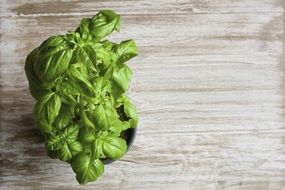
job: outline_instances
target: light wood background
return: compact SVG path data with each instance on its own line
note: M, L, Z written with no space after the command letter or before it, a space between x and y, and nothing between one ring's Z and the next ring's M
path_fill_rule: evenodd
M161 0L95 1L1 0L0 68L1 80L1 129L0 180L1 190L50 189L142 190L285 190L285 53L284 17L285 0ZM48 158L43 143L37 135L32 115L35 102L29 94L27 81L23 70L25 58L31 50L49 36L57 34L63 34L68 30L74 30L82 17L90 17L105 8L112 9L121 15L122 23L121 32L113 35L110 39L118 41L133 38L138 42L140 55L130 62L134 75L129 93L138 109L140 119L138 132L134 145L123 159L106 166L104 175L97 181L84 186L78 185L71 167L66 163Z

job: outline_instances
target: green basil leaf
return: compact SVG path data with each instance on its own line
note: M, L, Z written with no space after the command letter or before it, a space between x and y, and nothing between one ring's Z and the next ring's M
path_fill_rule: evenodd
M60 159L66 161L70 160L73 156L80 152L83 149L81 144L77 141L79 130L79 126L77 125L72 125L55 134L50 135L47 139L46 147L47 145L48 150L54 151L58 151Z
M78 142L76 141L72 142L65 142L62 147L58 152L59 152L59 156L60 160L67 161L71 160L71 158L83 150L83 149L82 145Z
M93 123L91 122L86 113L86 112L82 106L80 109L80 114L81 120L85 127L86 125L87 127L95 129L95 127Z
M94 91L96 92L96 96L99 97L107 97L105 96L109 93L111 93L111 85L110 81L106 80L105 81L103 77L96 77L91 80L93 81L91 81L94 87Z
M91 21L91 19L87 18L83 18L80 22L79 29L81 34L85 33L89 33L89 25Z
M70 61L72 57L72 52L74 52L70 49L68 49L58 46L60 47L55 47L47 53L45 52L39 52L35 65L35 72L40 79L45 83L50 83L52 82L64 72L67 70Z
M114 119L112 122L110 127L109 128L109 129L112 133L113 134L116 136L120 136L121 132L129 128L130 128L130 126L129 122L123 121L125 122L123 122L118 119Z
M114 30L119 31L120 25L120 16L110 10L104 10L102 11L101 11L92 18L91 21L89 29L90 29L90 33L94 36L99 40L103 39L105 37L114 31Z
M47 84L52 82L58 77L66 70L67 70L68 65L72 57L72 51L67 45L65 37L60 35L58 36L54 36L49 38L43 42L39 48L39 50L37 58L35 61L34 70L37 77Z
M81 64L86 64L87 69L88 67L89 72L98 72L98 69L96 67L96 56L95 52L91 46L89 45L84 45L86 46L82 46L77 49L77 58L78 62L83 63Z
M92 86L88 80L86 78L86 76L85 76L80 72L78 67L80 66L78 65L73 64L69 66L69 73L70 73L72 77L85 83L88 87L92 88Z
M118 105L115 106L118 107L123 106L123 110L126 117L127 117L127 121L130 123L130 127L133 128L137 126L138 122L138 115L135 107L131 102L129 98L125 95L124 95L117 99Z
M100 130L108 130L111 125L112 121L113 120L117 118L116 110L110 105L108 104L99 104L94 110L94 121L96 128L98 128Z
M47 148L50 150L55 151L60 149L61 147L62 149L63 144L67 142L68 143L75 142L77 139L79 131L79 126L74 124L75 125L70 125L70 126L54 134L51 134L47 139Z
M107 68L108 68L108 67L111 63L113 58L112 57L112 52L106 50L106 49L102 47L98 49L96 49L97 63L100 64L101 68L101 70L103 70Z
M80 130L79 137L80 141L86 144L88 144L94 141L95 139L95 137L91 130L88 128L83 128Z
M81 93L78 90L78 89L71 85L69 80L67 79L65 80L63 80L60 84L58 88L59 88L59 92L63 95L67 95L65 96L72 95L78 95Z
M113 87L115 91L115 94L120 95L128 89L132 75L132 71L131 70L127 65L123 64L120 69L119 67L114 68L112 75L112 80L114 83Z
M92 155L95 159L99 159L101 156L103 152L102 148L103 146L103 142L97 139L98 140L93 141L91 148L92 150Z
M80 91L78 92L85 94L89 96L94 96L94 90L91 84L86 78L87 77L83 75L76 66L75 64L71 64L69 67L69 72L72 77L78 81L75 81L71 79L69 81L71 85L78 90Z
M112 159L119 159L126 153L127 147L126 141L123 139L114 135L109 134L109 135L106 136L102 138L100 138L100 141L102 141L102 149L105 156Z
M138 115L134 106L129 100L128 100L124 102L124 111L127 117L128 119L129 117L130 126L133 128L137 126L138 122Z
M72 116L69 109L70 109L69 106L67 106L63 104L62 103L60 111L54 122L54 126L59 130L61 130L68 126L71 122L72 120Z
M104 171L104 166L100 159L95 159L91 157L87 154L83 153L80 153L72 160L71 165L73 170L76 174L76 178L79 183L81 184L85 184L88 182L94 181L100 176L101 176Z
M59 96L53 93L49 93L41 97L35 106L35 108L34 112L36 121L40 130L44 133L50 133L52 129L51 125L55 120L57 115L58 115L61 105L61 101Z
M114 46L115 50L114 52L117 54L118 58L118 63L123 63L129 60L137 55L138 55L138 50L135 42L133 41L135 40L125 40L127 41L123 41L119 44Z
M40 45L40 49L48 49L46 50L47 52L49 47L54 47L64 45L66 44L66 42L64 38L66 38L62 35L56 35L58 36L54 36L50 37L46 40Z
M102 40L103 47L108 51L113 51L114 47L118 44L112 42L108 40L104 40L103 42Z
M61 136L57 135L51 135L51 136L47 138L46 146L48 150L55 151L56 151L62 148L63 146L64 141L63 141Z
M37 100L42 96L47 93L51 91L50 90L42 88L40 79L37 77L34 71L34 65L36 58L38 54L39 47L36 47L27 57L25 63L25 72L29 82L29 90L31 95Z

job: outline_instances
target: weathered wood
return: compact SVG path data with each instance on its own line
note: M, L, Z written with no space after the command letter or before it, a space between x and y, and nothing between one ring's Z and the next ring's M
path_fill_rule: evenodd
M285 19L284 14L285 2L281 0L268 0L252 1L248 0L208 1L197 0L133 1L10 1L6 0L1 3L0 68L0 101L1 109L0 113L1 125L0 141L1 145L0 156L0 189L109 189L181 189L194 190L215 189L280 190L285 189L285 90L284 77L285 73L284 28ZM28 85L23 68L26 55L43 40L51 35L63 34L68 30L73 30L83 16L91 16L102 8L110 8L122 14L122 28L120 33L116 33L110 38L117 41L129 38L136 39L141 54L129 63L134 75L129 93L138 109L140 120L137 137L133 147L123 159L107 166L104 174L97 182L83 186L79 186L69 165L58 160L53 160L47 157L42 140L37 134L32 116L34 101L28 91Z
M279 0L259 0L258 3L250 0L208 0L165 0L161 1L143 0L118 1L110 0L103 1L83 0L85 1L77 0L68 1L48 0L43 1L41 0L32 0L28 1L22 0L3 0L2 9L2 15L7 16L13 16L17 15L24 16L36 16L43 15L41 16L60 15L86 15L93 14L103 9L111 9L115 10L121 14L162 14L169 15L175 13L220 13L225 14L230 13L248 13L246 12L255 13L282 13L283 9L280 5Z

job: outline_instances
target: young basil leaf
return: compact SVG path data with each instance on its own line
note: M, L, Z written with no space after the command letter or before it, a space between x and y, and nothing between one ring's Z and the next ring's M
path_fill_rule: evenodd
M86 46L82 46L77 49L77 58L78 62L83 63L81 64L86 64L87 69L88 67L89 72L98 72L98 69L96 67L96 56L95 52L91 46L89 45L84 45Z
M70 160L72 157L81 151L82 151L82 146L77 140L78 135L79 131L79 126L77 125L72 125L64 129L56 134L51 134L47 139L47 148L52 151L58 151L60 159L66 161Z
M102 149L105 156L112 159L119 159L126 153L127 147L126 141L123 139L114 135L109 134L109 135L106 136L102 138L100 138L100 141L102 141Z
M119 44L115 45L114 50L115 48L114 52L117 54L118 58L118 63L123 63L129 60L137 55L138 55L138 50L135 42L133 41L135 40L125 40L127 41L123 41Z
M95 139L95 137L91 129L90 128L86 128L84 127L80 130L79 137L80 141L86 144L88 144L94 141Z
M108 40L104 40L103 42L102 40L103 47L108 51L113 51L114 48L117 44Z
M86 78L78 69L75 65L76 64L71 64L68 70L72 78L77 79L75 80L72 79L69 81L71 85L78 90L80 90L79 92L83 94L85 94L89 96L94 96L94 92L93 88L91 84Z
M138 116L135 108L131 102L129 101L125 101L124 104L124 111L126 115L129 119L130 125L132 128L136 127L138 122Z
M83 82L85 83L85 85L92 89L92 85L90 83L86 78L87 77L83 75L79 70L77 66L79 65L71 64L73 65L70 65L68 69L69 71L69 72L73 78Z
M67 143L73 142L77 140L77 138L79 131L79 126L77 125L70 125L70 126L56 133L51 134L47 139L47 148L50 150L54 151L58 150L62 147L64 143L69 142Z
M112 75L112 80L114 83L113 87L115 91L114 93L119 96L120 95L128 89L132 75L132 71L131 70L127 65L123 64L120 68L118 67L114 68Z
M62 104L59 113L54 122L54 125L56 129L61 130L68 126L71 122L72 121L72 117L69 108L70 110L69 106Z
M36 121L41 132L46 133L50 133L52 129L51 124L55 121L56 117L58 114L61 106L61 102L60 97L56 94L52 93L48 93L40 98L35 106L35 108L34 112Z
M111 103L105 103L103 104L99 104L94 110L94 121L96 128L98 128L100 130L108 130L111 125L112 121L113 120L117 118L116 110L109 104Z
M81 120L84 125L84 126L95 129L95 128L94 124L90 121L83 107L81 107L80 110L80 114Z
M75 85L72 86L70 82L70 80L66 79L67 80L63 80L60 84L58 88L60 93L63 95L67 95L65 96L72 95L80 95L80 94L79 90L75 87Z
M97 63L100 64L101 68L101 70L104 70L108 68L108 67L111 63L112 59L112 52L108 51L103 47L96 49Z
M105 10L101 11L92 18L91 21L89 28L90 32L93 36L99 40L103 39L105 37L115 30L118 31L119 31L120 25L120 16L110 10Z
M91 21L92 20L88 18L84 18L80 21L79 30L81 34L85 33L89 33L89 26Z
M58 152L59 152L59 159L65 161L70 161L72 157L76 155L77 154L82 151L83 147L82 146L78 141L73 141L75 142L65 142L62 147Z
M72 160L71 165L73 170L76 174L76 178L79 183L81 184L85 184L88 182L94 181L100 176L101 176L104 171L104 166L101 160L90 157L90 155L84 153L80 153Z
M131 102L129 98L125 95L121 96L118 100L117 99L118 105L115 106L118 107L122 105L123 107L124 112L127 118L127 120L130 124L130 127L133 128L137 126L138 122L138 115L136 111L136 109L132 103Z
M124 121L123 123L122 121L118 119L114 119L113 121L112 119L112 122L109 128L109 129L112 133L113 134L116 136L120 136L121 132L129 128L130 128L130 126L129 122Z
M92 79L91 83L92 83L94 87L94 91L95 91L97 97L106 97L108 93L111 93L111 85L110 81L106 80L105 81L103 77L96 77Z

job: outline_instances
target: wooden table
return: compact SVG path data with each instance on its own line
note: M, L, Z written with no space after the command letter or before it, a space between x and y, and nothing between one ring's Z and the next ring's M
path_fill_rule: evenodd
M285 15L285 0L178 0L82 1L1 0L1 39L0 43L1 53L0 66L1 82L1 133L0 180L1 190L50 189L146 190L223 190L285 190L285 48ZM121 32L113 35L110 39L118 41L131 38L137 41L141 54L130 63L134 75L129 94L137 107L140 118L137 136L133 147L121 160L106 166L104 175L97 181L84 186L79 186L70 165L47 157L43 143L36 133L32 112L35 101L28 93L28 83L23 69L25 58L31 50L49 36L64 33L68 30L74 30L82 17L90 17L106 7L120 13L122 21Z

